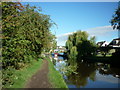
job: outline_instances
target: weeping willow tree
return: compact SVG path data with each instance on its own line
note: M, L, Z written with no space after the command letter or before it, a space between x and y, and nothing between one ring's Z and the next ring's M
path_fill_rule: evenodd
M73 65L76 61L77 57L78 54L76 45L75 47L74 45L71 49L69 57L72 61Z
M89 40L88 37L89 36L87 32L83 31L78 31L69 36L67 42L66 40L66 45L68 58L71 58L72 57L72 59L76 59L77 58L73 58L73 57L82 58L80 57L90 56L94 54L96 49L95 37L91 37Z

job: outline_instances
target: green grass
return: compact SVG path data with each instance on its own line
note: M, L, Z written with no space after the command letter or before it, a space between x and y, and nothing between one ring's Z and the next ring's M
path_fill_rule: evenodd
M48 76L49 80L53 87L54 88L68 88L62 76L59 71L55 71L57 70L55 69L53 64L48 57L47 59L49 63L49 72Z
M20 70L16 70L14 73L16 77L13 78L15 82L14 83L12 86L6 87L9 88L24 88L27 82L32 76L33 75L39 70L42 65L42 59L38 59L40 60L38 61L33 60L35 61L33 62L26 67L25 67Z
M108 53L105 57L109 57L113 56L111 54L109 55ZM97 56L104 57L104 56L105 55L97 54L99 55L95 55Z
M39 70L42 65L42 59L39 59L39 61L35 61L30 64L26 67L25 67L20 70L15 70L14 72L14 76L16 77L12 78L14 80L14 84L11 86L7 85L9 86L4 86L4 88L25 88L25 84L26 85L28 81L32 76L33 75ZM51 62L49 58L47 58L47 59L49 63L49 71L48 76L49 80L53 87L51 88L68 88L65 82L64 81L64 80L61 74L57 71L56 70L54 67L53 63Z

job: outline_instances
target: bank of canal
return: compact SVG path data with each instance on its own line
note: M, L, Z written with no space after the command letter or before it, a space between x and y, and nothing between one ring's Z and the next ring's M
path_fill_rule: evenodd
M57 70L62 74L63 74L64 79L69 89L70 88L120 88L120 69L117 67L113 66L109 64L101 63L97 62L97 63L84 62L84 61L77 63L78 65L77 70L75 71L76 73L67 74L67 75L65 74L66 72L64 68L65 68L67 64L66 61L68 60L66 60L62 57L55 58L53 55L52 59L53 58L54 63L56 70Z

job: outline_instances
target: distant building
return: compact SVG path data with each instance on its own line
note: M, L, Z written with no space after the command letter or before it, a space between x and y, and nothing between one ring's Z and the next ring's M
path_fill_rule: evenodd
M116 47L120 47L120 38L115 38L117 39L113 39L109 44L109 46Z
M104 47L108 46L109 43L105 41L102 45L102 47Z
M66 50L65 46L57 46L57 49L61 52L67 51Z
M104 47L108 46L109 43L105 41L100 41L102 42L98 42L97 45L100 47Z
M58 52L59 50L60 49L55 49L54 52Z

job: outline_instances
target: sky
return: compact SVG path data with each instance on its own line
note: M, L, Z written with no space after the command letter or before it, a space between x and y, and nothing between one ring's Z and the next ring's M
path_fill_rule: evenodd
M56 35L57 37L57 44L62 46L65 45L65 41L67 40L68 35L72 34L72 33L77 31L78 30L86 31L88 32L90 36L96 36L96 42L105 40L105 41L109 42L113 39L118 37L117 30L113 30L111 26L110 20L112 19L112 15L113 15L115 10L117 7L118 3L116 2L26 2L22 2L22 4L30 4L30 6L34 6L41 7L42 9L42 13L45 14L50 15L50 17L57 25L57 27L55 26L54 25L51 29L52 33Z
M11 1L15 1L28 2L118 2L120 0L13 0ZM2 0L4 1L6 0Z

